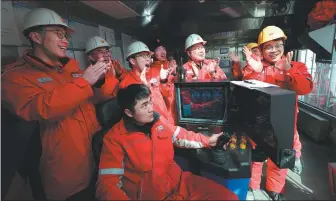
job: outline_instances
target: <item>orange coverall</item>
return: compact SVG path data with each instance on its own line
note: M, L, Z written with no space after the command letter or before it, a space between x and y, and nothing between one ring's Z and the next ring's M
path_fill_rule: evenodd
M312 77L308 71L304 63L291 61L292 68L287 71L280 70L276 68L266 61L262 61L263 65L263 71L259 73L254 71L248 64L243 70L243 80L253 79L265 82L272 84L276 84L282 88L287 89L294 91L299 95L304 95L309 93L312 91L313 87ZM282 193L284 187L288 169L279 169L269 158L267 165L266 190L278 193ZM262 170L263 162L252 162L252 172L250 184L250 188L255 189L259 189L260 185ZM298 107L297 96L296 101L296 112L295 117L294 128L294 139L293 146L296 151L296 156L298 159L301 155L301 142L300 142L296 124L297 124L297 119Z
M201 148L208 147L209 138L201 134L196 134L177 126L174 126L163 118L157 117L158 119L146 129L141 129L133 124L131 120L124 118L107 133L104 138L99 168L99 176L97 184L96 196L100 200L239 200L235 194L224 187L210 180L194 175L189 172L183 172L180 168L174 161L174 153L173 144L179 147L190 148Z
M165 83L163 87L165 92L163 97L166 104L166 106L170 115L173 120L175 125L177 124L177 118L175 96L176 98L174 83L177 77L178 76L169 75L168 78L167 82ZM152 63L148 73L146 74L147 76L147 80L151 80L149 79L154 78L160 80L160 74L161 66L162 64L164 69L168 69L169 61L167 60L163 62L161 61L155 61Z
M234 80L241 80L243 76L242 71L240 67L240 63L238 62L232 62L232 73Z
M93 90L89 83L81 77L83 73L78 66L78 62L69 58L64 58L62 64L60 61L59 68L64 72L58 72L55 67L49 66L37 58L30 56L32 54L26 51L17 62L4 67L2 74L2 104L10 111L28 121L39 120L42 145L42 155L40 161L40 171L42 176L42 180L47 198L53 200L63 200L80 191L88 187L93 172L94 164L91 149L91 139L95 132L99 130L100 126L96 118L95 109L89 98L93 96ZM117 84L118 80L111 81L109 86L104 84L100 90L112 91Z
M173 119L171 115L168 111L164 97L168 97L171 92L167 87L166 84L160 83L160 79L154 78L149 79L151 80L147 80L148 84L149 89L150 88L152 95L153 107L155 111L156 111L165 118L173 123ZM139 76L133 71L131 71L126 74L124 78L120 83L119 86L121 88L125 88L130 85L133 84L142 84L142 82Z
M206 68L198 68L198 74L197 79L205 81L206 80L223 80L227 79L226 75L225 74L221 68L217 65L216 68L216 74L213 78L209 72L207 72ZM189 60L188 62L183 65L184 68L186 72L185 78L187 82L188 81L193 80L193 75L194 77L195 73L192 67L193 60ZM206 59L202 62L206 65L211 62L214 60L212 60Z

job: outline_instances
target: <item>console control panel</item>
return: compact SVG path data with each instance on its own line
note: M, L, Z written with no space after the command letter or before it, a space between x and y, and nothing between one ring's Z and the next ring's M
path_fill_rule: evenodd
M242 134L236 133L232 133L224 132L223 136L220 136L218 141L217 146L210 149L205 149L187 150L189 157L196 158L199 162L200 167L201 171L210 172L217 174L216 175L224 177L229 179L234 178L249 178L251 175L251 145L247 136ZM207 129L200 130L196 129L200 126L192 125L179 125L195 132L199 132L205 135L210 136L214 133L219 133L224 128L218 127L210 127ZM201 126L204 128L206 126ZM179 150L180 152L184 150Z

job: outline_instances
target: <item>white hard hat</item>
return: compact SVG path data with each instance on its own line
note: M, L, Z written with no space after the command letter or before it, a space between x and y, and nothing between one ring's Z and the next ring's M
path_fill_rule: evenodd
M144 52L148 52L152 55L155 53L151 52L147 46L147 45L140 41L135 41L137 42L134 42L128 46L127 55L127 59L132 55L137 53Z
M85 45L85 52L87 53L97 48L104 47L108 47L109 49L110 45L109 45L106 40L101 37L97 36L92 36L94 37L89 38Z
M198 43L202 43L204 46L207 42L208 41L204 41L202 38L202 37L197 34L192 34L188 36L185 42L185 51L192 46Z
M23 28L23 32L24 32L28 29L36 26L49 25L57 25L65 27L67 30L67 32L75 32L72 28L67 25L66 21L55 12L52 10L45 8L38 8L32 10L25 15L24 19Z

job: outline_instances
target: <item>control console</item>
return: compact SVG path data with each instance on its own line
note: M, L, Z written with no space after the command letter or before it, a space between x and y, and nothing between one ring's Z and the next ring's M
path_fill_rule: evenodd
M211 172L219 176L230 179L235 178L249 178L251 175L250 169L251 159L251 146L248 139L246 135L241 135L225 133L224 135L220 136L217 146L213 148L209 149L202 149L196 150L196 157L201 163L202 161L201 169L207 172Z
M210 172L227 179L238 178L250 178L251 174L251 145L246 135L240 134L230 134L224 131L224 134L219 137L218 141L217 146L210 149L187 149L175 148L175 155L182 156L187 159L192 161L193 166L197 166L197 170L198 168L202 172ZM180 124L180 126L192 131L201 133L205 135L210 136L215 133L219 133L223 130L227 130L223 127L210 125Z

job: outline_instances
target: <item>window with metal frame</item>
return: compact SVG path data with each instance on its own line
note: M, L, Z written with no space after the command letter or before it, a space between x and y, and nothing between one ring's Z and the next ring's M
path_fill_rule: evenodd
M316 54L312 52L312 51L308 49L302 50L297 50L296 55L297 53L297 61L305 63L307 67L313 78L314 87L312 92L310 94L299 96L299 101L303 102L326 112L336 115L336 64L322 63L316 62Z

